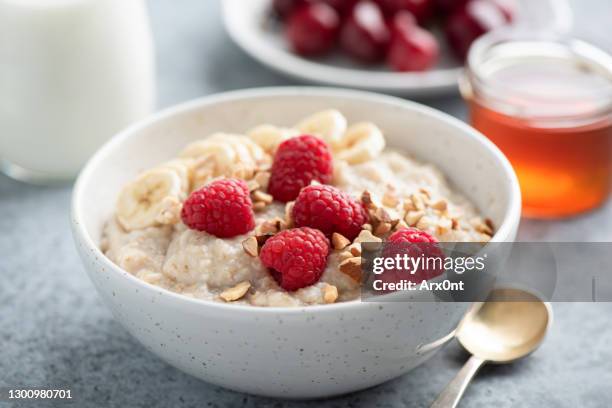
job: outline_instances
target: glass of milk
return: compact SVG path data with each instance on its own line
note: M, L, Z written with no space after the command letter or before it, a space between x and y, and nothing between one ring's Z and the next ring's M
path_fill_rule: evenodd
M31 182L44 183L72 179L97 148L122 128L150 113L155 103L153 48L145 0L0 0L0 169L11 177Z

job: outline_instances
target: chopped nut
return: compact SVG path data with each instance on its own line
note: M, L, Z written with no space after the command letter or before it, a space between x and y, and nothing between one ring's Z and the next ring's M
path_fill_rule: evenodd
M346 248L350 243L351 245L351 241L342 235L338 233L333 233L332 236L332 243L334 247L334 249L339 250Z
M419 221L425 214L425 212L421 210L419 211L410 211L405 215L404 220L408 225L412 227L416 225Z
M285 221L287 228L291 228L294 225L292 212L295 201L291 201L286 204L285 209Z
M430 199L431 197L430 191L425 188L419 188L419 192L425 197L423 198Z
M356 256L349 251L344 251L339 254L339 258L340 262L344 261L345 260L353 257Z
M265 202L259 201L261 202L257 202L253 203L253 210L257 212L258 211L262 211L267 206Z
M267 189L269 182L271 173L267 171L259 171L254 175L254 180L259 184L262 189Z
M354 241L354 243L371 242L379 243L382 242L382 239L373 235L371 231L366 230L362 230L359 235Z
M490 218L485 218L484 222L491 230L492 233L495 230L493 222Z
M269 204L273 202L273 198L271 195L259 190L252 192L252 197L255 202L262 202L266 204Z
M327 304L333 303L337 300L338 296L338 292L337 287L326 283L322 290L323 297L323 301Z
M362 230L365 230L372 231L373 229L372 225L368 223L369 224L365 224L362 226Z
M260 225L259 228L259 232L263 234L274 234L278 233L281 229L281 227L284 223L284 221L280 218L276 217L276 218L269 220L267 220Z
M423 195L418 193L416 193L411 196L411 200L416 210L424 210L425 208L425 200Z
M256 180L249 180L247 183L248 189L249 187L249 192L252 192L260 188L259 182L258 184Z
M374 214L373 221L374 221L374 225L378 223L382 223L391 222L392 220L388 212L383 208L377 208Z
M383 196L382 200L382 204L388 207L395 207L399 204L399 200L396 195L392 192L390 191L386 191Z
M361 197L361 201L365 208L367 209L374 208L376 207L371 197L371 195L369 191L365 190L362 194Z
M453 218L451 220L452 225L452 229L455 230L457 230L459 227L459 223L457 219Z
M354 243L347 247L347 249L351 256L355 257L360 256L361 256L362 250L361 252L361 247L360 243Z
M383 222L385 223L380 223L376 228L374 232L374 233L376 236L380 236L385 234L392 230L392 224L388 222Z
M259 252L259 246L257 238L255 236L251 236L242 242L242 245L244 250L249 256L253 257L257 257Z
M362 274L361 267L361 257L354 257L345 260L339 264L339 268L340 272L344 273L355 281L360 283Z
M445 200L442 199L438 201L430 205L430 207L436 210L441 211L446 211L448 207L448 204L446 200Z
M405 211L413 211L417 210L416 205L415 207L414 203L410 197L407 197L404 202L403 207Z
M431 227L435 225L431 218L427 216L422 216L419 220L416 225L417 228L422 230L426 230Z
M394 226L394 230L400 230L406 228L410 227L409 226L404 220L399 220L397 224Z
M480 224L475 226L476 231L488 235L492 235L492 231L493 232L486 224Z
M444 217L441 217L438 222L437 226L436 227L436 231L438 235L442 235L449 231L452 227L452 220L448 218Z
M220 294L220 298L227 302L230 302L238 300L245 296L251 286L250 282L244 281L231 288L225 290Z

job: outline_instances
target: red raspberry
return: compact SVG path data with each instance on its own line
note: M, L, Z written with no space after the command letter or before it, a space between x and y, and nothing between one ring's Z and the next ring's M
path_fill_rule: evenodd
M310 185L302 190L296 200L293 209L292 215L296 226L306 226L319 229L329 237L335 232L341 234L352 241L360 232L362 227L367 221L367 213L361 204L344 192L332 186L326 185Z
M397 269L393 268L385 270L381 278L384 282L397 282L404 280L420 283L424 280L429 280L441 275L444 271L443 267L445 256L442 250L438 245L439 241L427 232L414 228L404 228L395 232L388 238L383 250L383 257L388 258L393 258L406 255L411 258L417 259L422 258L421 266L416 270Z
M310 228L297 228L283 231L268 239L263 246L260 253L261 262L271 270L272 275L282 288L292 291L314 284L319 280L325 269L330 248L328 240L320 231Z
M394 243L438 243L439 241L434 237L428 233L424 231L420 230L416 228L402 228L394 233L388 238L387 242Z
M314 136L308 135L304 135L287 140L280 144L275 155L271 171L271 177L269 182L268 191L277 201L287 202L295 199L302 188L315 181L325 184L331 181L333 170L332 156L328 147L324 141Z
M247 233L255 227L255 222L248 185L242 180L236 179L221 179L210 183L198 190L193 192L184 203L181 215L183 222L191 229L207 232L220 238L228 238Z

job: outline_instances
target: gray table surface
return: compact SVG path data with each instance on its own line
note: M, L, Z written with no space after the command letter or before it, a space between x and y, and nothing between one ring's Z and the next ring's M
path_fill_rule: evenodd
M139 345L113 318L86 277L73 245L69 229L70 188L32 187L0 177L0 387L52 386L72 389L79 407L111 406L116 407L281 407L290 406L353 407L357 406L404 407L427 406L457 371L466 358L454 342L423 366L400 378L370 390L322 402L286 402L239 394L201 382L163 363ZM478 407L534 406L549 407L565 406L608 407L612 405L612 304L554 304L555 324L545 344L531 358L512 365L485 368L465 395L463 406ZM212 0L150 0L152 22L157 45L160 107L224 90L295 83L256 64L230 42L222 27L217 2ZM521 240L573 241L612 241L612 202L603 208L580 218L558 222L523 221L520 230ZM573 0L580 33L611 49L612 41L608 36L612 4L607 0ZM461 118L465 118L465 108L457 95L423 102Z

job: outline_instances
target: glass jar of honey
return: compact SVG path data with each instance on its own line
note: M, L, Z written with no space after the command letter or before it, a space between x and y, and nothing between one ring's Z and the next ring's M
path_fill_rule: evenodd
M612 57L600 49L581 41L559 38L549 34L529 32L503 31L489 34L478 40L471 49L465 74L461 86L463 96L469 104L471 124L496 144L510 160L519 178L523 199L523 214L529 217L546 218L570 216L595 208L607 200L612 189Z

